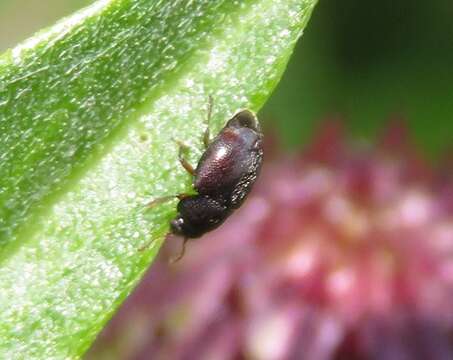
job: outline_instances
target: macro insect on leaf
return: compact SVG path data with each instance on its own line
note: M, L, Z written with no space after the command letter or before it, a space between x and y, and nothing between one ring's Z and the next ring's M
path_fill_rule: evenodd
M178 198L177 215L170 223L171 233L184 237L182 250L180 254L174 261L181 259L184 254L186 241L191 238L197 238L221 225L231 214L235 209L239 208L251 190L261 168L263 156L263 135L256 115L248 110L242 110L236 113L226 124L216 137L211 142L209 127L212 112L213 100L209 97L207 125L203 140L204 140L205 149L195 169L184 157L184 150L189 148L184 143L177 141L179 148L179 161L186 171L193 176L193 186L197 193L193 195L189 194L181 194L174 196L168 196L156 199L149 203L149 207L165 201Z

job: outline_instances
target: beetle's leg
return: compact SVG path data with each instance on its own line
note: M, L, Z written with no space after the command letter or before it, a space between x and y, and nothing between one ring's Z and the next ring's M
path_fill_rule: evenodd
M209 95L208 100L208 108L206 120L206 128L204 133L203 140L206 149L208 147L211 141L210 136L210 124L212 115L213 103L213 96L211 95Z
M180 163L188 173L189 173L193 176L195 176L195 170L191 164L186 160L184 156L184 152L190 150L190 147L184 143L179 140L175 139L174 140L178 145L179 149L178 154L178 158Z
M181 260L185 253L186 244L189 239L185 237L183 240L182 247L180 254L177 257L170 260L170 263L173 264Z
M155 206L171 200L176 199L182 200L192 195L188 194L181 193L183 194L165 196L158 198L155 199L146 204L146 206L151 208ZM149 248L149 247L152 243L152 241L149 242L139 247L138 251L142 252Z
M176 195L173 195L165 196L154 199L146 204L147 207L152 207L177 198L177 199L181 200L190 196L189 194L180 194Z

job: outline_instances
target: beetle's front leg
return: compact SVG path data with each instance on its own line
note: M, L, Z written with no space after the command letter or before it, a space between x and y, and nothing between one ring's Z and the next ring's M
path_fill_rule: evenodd
M175 199L182 200L192 195L183 193L181 194L165 196L160 197L152 200L147 203L146 206L151 208L155 206L166 202Z

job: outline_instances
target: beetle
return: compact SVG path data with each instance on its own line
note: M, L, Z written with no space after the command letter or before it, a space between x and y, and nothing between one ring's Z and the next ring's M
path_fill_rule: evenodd
M179 161L186 171L193 176L193 187L196 192L194 195L182 194L176 196L179 200L176 217L170 223L170 232L184 238L181 254L174 261L181 259L185 251L185 245L188 239L197 238L218 227L230 216L233 211L240 207L251 190L259 174L263 158L263 135L256 115L249 110L241 110L234 115L211 142L209 134L209 127L212 111L213 97L209 97L207 127L204 136L205 149L195 169L184 157L184 151L188 147L179 141ZM176 197L170 196L151 201L151 204Z

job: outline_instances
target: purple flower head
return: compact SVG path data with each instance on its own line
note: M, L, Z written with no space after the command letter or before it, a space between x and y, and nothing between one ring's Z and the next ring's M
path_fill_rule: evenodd
M241 209L219 229L188 245L186 256L176 265L168 265L168 259L180 250L175 238L168 239L157 260L137 290L131 296L98 340L88 357L99 359L293 359L312 360L345 359L453 359L453 176L446 171L436 171L420 159L407 140L401 126L392 127L377 147L349 146L340 127L332 124L324 128L310 147L300 154L291 156L275 155L266 163L256 187Z

